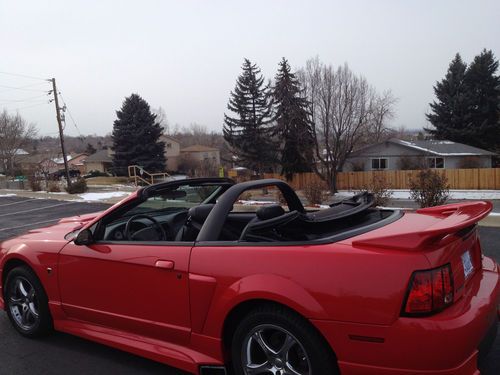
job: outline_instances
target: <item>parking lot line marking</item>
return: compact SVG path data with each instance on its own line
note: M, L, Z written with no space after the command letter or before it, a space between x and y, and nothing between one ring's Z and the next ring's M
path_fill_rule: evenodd
M37 211L41 210L45 210L51 208L77 203L79 202L64 202L66 203L62 203L49 206L36 208L32 209L15 212L3 214L0 214L0 217L10 216L19 214Z
M61 219L62 218L57 218L49 220L48 220L31 223L13 227L6 228L2 228L1 227L0 232L10 230L17 229L25 227L27 227L35 225L44 224L52 222L55 222Z
M35 200L39 200L39 198L31 198L33 199L28 199L21 201L14 202L0 205L0 207L10 206L12 205L28 202Z

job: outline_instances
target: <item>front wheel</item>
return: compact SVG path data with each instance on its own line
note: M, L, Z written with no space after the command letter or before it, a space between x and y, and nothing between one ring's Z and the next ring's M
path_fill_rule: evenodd
M52 321L48 305L48 299L44 290L39 280L32 270L25 266L21 266L13 269L9 272L6 280L4 293L7 313L10 320L15 329L23 335L29 337L35 337L43 335L49 332L52 328Z
M240 323L235 332L232 344L232 359L234 370L237 375L256 375L260 374L289 375L309 375L338 374L335 358L325 341L313 327L305 319L294 313L278 306L264 306L248 314Z

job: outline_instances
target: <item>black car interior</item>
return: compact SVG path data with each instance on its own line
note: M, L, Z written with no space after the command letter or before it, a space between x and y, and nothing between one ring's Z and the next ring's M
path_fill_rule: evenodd
M372 208L374 201L373 194L363 193L333 204L323 210L306 211L296 193L285 183L279 180L260 180L234 184L226 179L209 179L202 181L196 179L174 184L166 184L142 193L139 199L109 215L98 227L97 231L104 241L160 241L183 242L205 241L264 242L313 241L329 237L342 232L375 223L391 215L392 211ZM281 204L265 204L253 212L237 212L233 210L234 205L241 193L251 188L259 188L265 186L274 186L280 189L287 202L286 211Z

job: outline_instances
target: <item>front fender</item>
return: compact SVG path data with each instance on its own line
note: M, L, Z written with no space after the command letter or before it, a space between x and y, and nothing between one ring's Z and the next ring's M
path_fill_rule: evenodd
M257 274L242 278L223 288L217 288L204 325L203 334L214 337L221 337L225 320L231 311L239 305L244 302L252 300L267 300L282 304L294 310L303 316L310 319L327 319L328 315L319 302L301 286L289 279L278 275L268 274Z
M4 271L9 262L15 261L24 263L32 269L42 284L48 297L50 303L55 301L59 301L59 292L57 282L57 264L58 254L57 250L62 247L61 243L52 242L48 241L43 244L43 250L39 243L30 243L31 241L10 243L4 247L1 251L0 267L1 287L0 295L3 297L3 282L6 276Z

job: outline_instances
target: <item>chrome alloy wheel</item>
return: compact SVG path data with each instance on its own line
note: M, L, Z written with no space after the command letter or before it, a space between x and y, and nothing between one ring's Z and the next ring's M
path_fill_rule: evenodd
M22 329L27 331L39 324L40 317L39 316L38 301L34 287L27 279L21 276L17 276L10 285L10 289L8 293L7 303L15 323Z
M301 343L288 331L278 326L269 324L265 324L256 327L248 333L243 342L242 351L242 361L244 373L248 375L266 374L279 375L311 375L311 367L309 359L305 350Z

